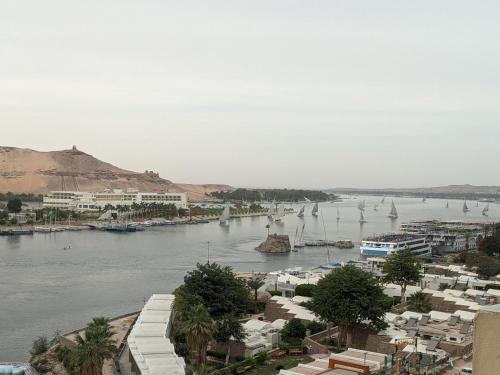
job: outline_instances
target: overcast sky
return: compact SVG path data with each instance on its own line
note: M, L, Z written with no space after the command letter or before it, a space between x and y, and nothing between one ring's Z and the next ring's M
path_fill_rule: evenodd
M500 185L500 1L419 0L315 1L270 0L228 1L137 1L1 0L0 11L0 144L44 150L66 149L75 144L80 149L126 169L159 171L161 176L178 182L227 183L237 186L337 187L411 187L463 183Z

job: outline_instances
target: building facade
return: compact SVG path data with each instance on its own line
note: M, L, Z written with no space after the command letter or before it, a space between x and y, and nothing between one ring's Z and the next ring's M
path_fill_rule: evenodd
M61 191L53 191L47 194L43 198L43 207L64 209L78 211L96 211L104 209L108 204L115 207L120 206L130 206L143 203L150 204L150 203L163 204L175 204L177 208L187 208L187 197L185 193L144 192L139 192L136 190L130 190L125 191L116 189L99 192Z

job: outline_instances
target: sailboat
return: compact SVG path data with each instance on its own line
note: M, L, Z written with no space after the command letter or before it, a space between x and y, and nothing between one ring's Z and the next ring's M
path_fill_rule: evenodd
M385 197L382 198L380 203L383 204L384 204L385 200Z
M479 202L477 200L476 205L476 207L479 207Z
M366 220L363 214L363 212L364 211L360 210L360 216L359 223L361 224L366 223Z
M470 211L470 210L467 205L466 200L464 200L463 208L463 212L466 213Z
M422 203L426 203L426 198L425 195L422 199Z
M312 215L316 217L318 216L319 206L318 208L318 203L316 202L313 207L312 211Z
M229 203L227 203L219 219L221 225L228 225L228 222L230 218L230 207Z
M273 217L276 213L276 204L274 200L270 205L269 209L268 210L268 218L272 219Z
M394 203L394 201L392 201L390 213L389 213L388 217L392 219L397 219L398 217L398 213L396 207Z
M446 206L444 207L449 208L449 203L447 200L446 205Z
M285 215L285 208L284 204L280 204L277 209L277 212L275 216L274 215L274 220L277 221L281 221L282 219Z
M298 228L297 226L294 242L294 248L301 248L305 247L304 234L305 227L305 223L303 223L302 228L300 234L298 232Z
M358 208L360 211L364 211L365 209L365 201L363 200L358 203Z
M297 215L297 217L302 218L304 217L305 205L303 206L302 207Z
M373 208L375 210L373 211L378 211L378 204L375 204Z
M337 206L337 217L336 218L337 222L340 221L340 216L339 209Z
M488 216L489 206L489 204L488 204L483 208L482 213L483 216Z

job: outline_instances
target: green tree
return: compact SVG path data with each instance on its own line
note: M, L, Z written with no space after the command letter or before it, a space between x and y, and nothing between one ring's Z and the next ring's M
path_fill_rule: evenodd
M7 206L8 211L12 213L17 213L21 212L22 208L22 202L19 198L15 198L8 201Z
M181 328L181 332L185 334L186 340L191 349L197 353L197 367L200 367L206 363L206 352L208 344L213 337L215 330L215 325L206 308L202 304L198 304L193 310L191 315L187 319L182 322Z
M389 256L384 264L383 270L385 274L384 280L387 282L393 283L401 287L401 302L406 302L405 296L406 290L408 285L419 282L423 276L421 272L421 263L414 253L408 250L401 251Z
M257 301L258 295L258 290L266 283L262 280L257 278L253 278L253 279L247 281L247 284L250 289L254 292L254 300Z
M494 255L499 256L500 254L500 237L496 236L491 236L485 237L479 244L479 248L478 246L479 251L489 256L493 256Z
M225 366L228 366L230 358L230 351L231 347L230 342L232 340L237 342L241 342L246 336L246 334L241 323L235 316L231 315L226 315L221 318L215 322L215 326L214 339L219 342L227 345L227 349L225 361Z
M314 321L313 321L308 324L307 329L312 333L310 334L315 334L323 331L326 330L327 326L325 323Z
M113 338L114 333L110 326L108 318L101 317L94 318L92 322L88 324L84 332L84 336L76 336L77 347L76 349L78 357L79 371L79 375L102 375L102 368L105 360L113 358L116 351L116 342Z
M215 263L198 264L195 270L188 272L184 279L184 283L187 293L201 297L204 305L212 318L218 319L227 314L239 315L247 310L250 304L250 299L246 284L244 280L237 278L230 267L222 267Z
M316 289L316 285L312 284L299 284L295 289L295 295L300 296L308 297L312 297L313 295L314 290Z
M192 293L188 291L184 284L176 289L174 293L175 297L173 307L176 313L176 317L177 317L182 321L187 320L192 313L195 307L203 303L203 299L196 294Z
M412 311L423 313L427 313L432 310L432 303L428 296L424 293L420 291L413 294L413 295L409 297L409 303L408 308L411 312Z
M311 306L312 310L325 321L330 322L340 327L342 340L345 335L346 339L346 346L352 345L352 332L355 327L363 322L371 328L378 330L383 329L386 325L383 319L384 315L387 310L384 303L384 296L383 289L376 278L371 274L351 265L347 265L327 275L319 281L313 295Z
M299 345L302 341L306 334L306 328L304 324L298 319L294 318L287 322L285 324L281 332L281 338L286 342L295 345Z
M49 342L46 336L40 336L35 340L34 340L32 344L32 348L30 351L31 356L34 356L39 355L45 353L49 350Z
M491 277L498 275L500 272L500 263L497 258L491 257L483 256L479 261L477 268L477 272L480 277L485 279L489 279Z

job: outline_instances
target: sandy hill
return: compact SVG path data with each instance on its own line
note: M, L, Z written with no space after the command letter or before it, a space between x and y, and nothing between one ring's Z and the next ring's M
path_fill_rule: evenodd
M124 189L133 188L143 191L160 192L187 192L190 200L204 200L205 194L218 190L226 190L232 188L226 185L209 184L205 185L177 184L162 178L158 174L151 172L140 173L122 169L98 159L75 148L68 150L43 152L27 149L0 146L0 192L27 193L45 193L52 190L100 191L110 188Z

